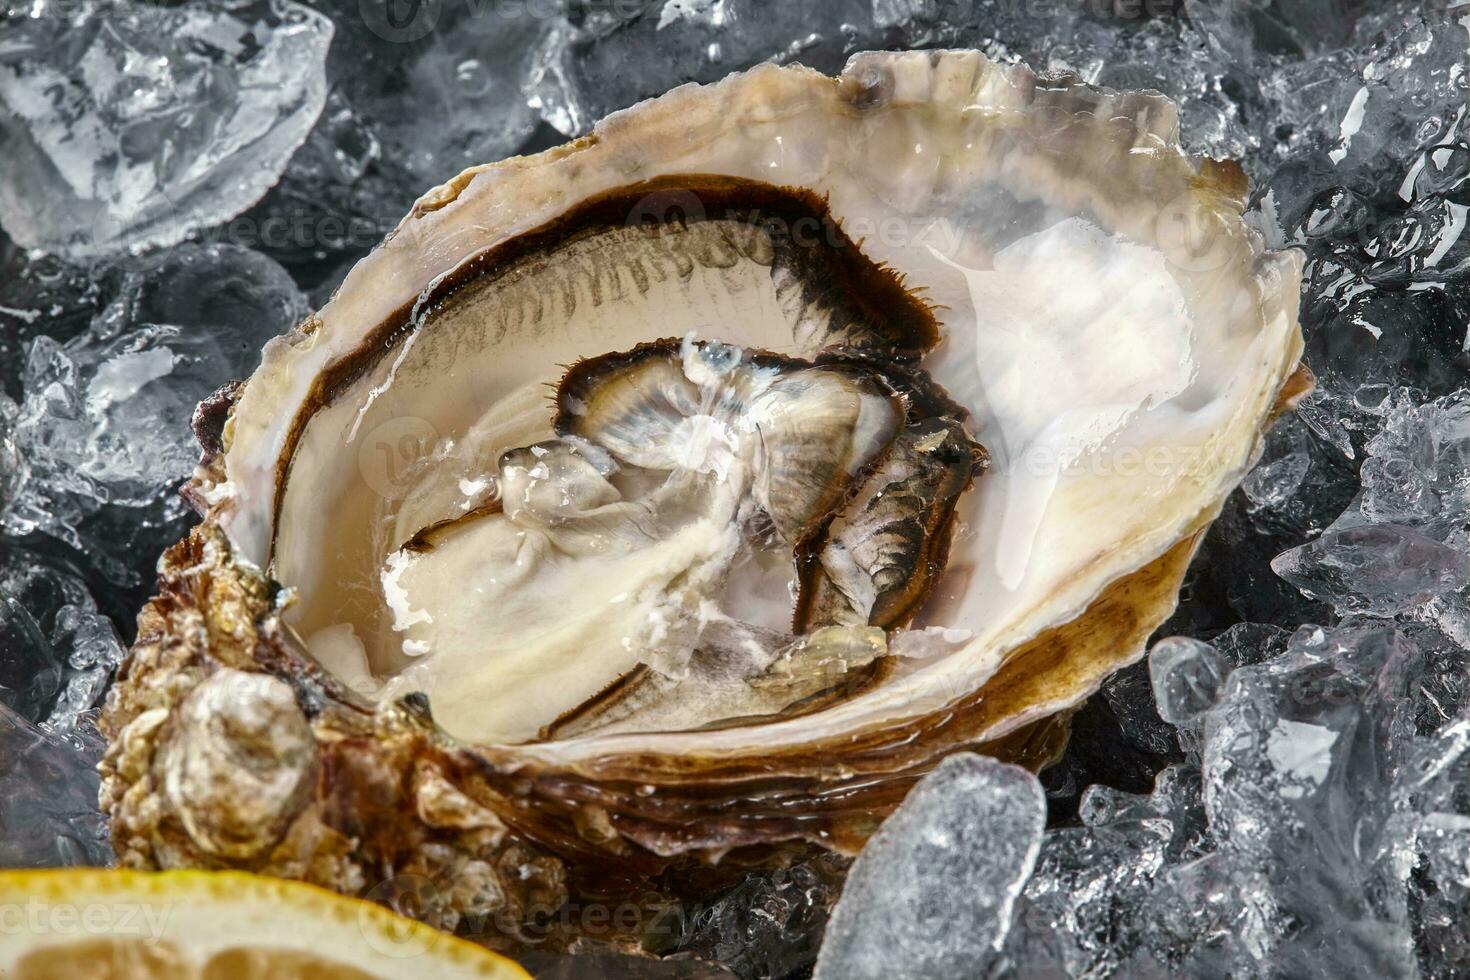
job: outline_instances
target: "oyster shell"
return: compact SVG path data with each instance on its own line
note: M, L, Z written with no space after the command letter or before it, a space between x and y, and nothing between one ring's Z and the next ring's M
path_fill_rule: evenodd
M430 192L315 317L266 348L258 372L196 419L207 454L188 490L206 521L163 560L159 588L107 704L103 794L120 860L129 866L246 866L394 901L412 875L419 915L446 926L492 913L508 941L528 942L538 920L572 897L695 891L719 879L693 867L782 860L813 847L853 852L921 774L961 747L1041 767L1061 748L1068 713L1113 670L1135 659L1170 609L1198 538L1255 458L1264 427L1311 384L1298 366L1297 253L1269 253L1242 219L1245 188L1240 169L1180 152L1174 107L1158 95L1106 92L960 52L857 55L839 78L765 65L712 86L686 86L603 121L591 136L542 155L474 169Z

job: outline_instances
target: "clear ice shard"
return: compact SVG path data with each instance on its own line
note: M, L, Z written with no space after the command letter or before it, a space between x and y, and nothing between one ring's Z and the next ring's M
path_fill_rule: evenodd
M1420 149L1453 139L1463 113L1466 29L1453 5L1393 5L1377 32L1365 34L1362 47L1326 51L1305 59L1287 59L1262 74L1259 84L1273 111L1274 122L1304 149L1322 143L1327 151L1322 162L1336 170L1340 181L1368 174L1370 188L1383 173L1397 170L1396 162L1412 159Z
M1148 797L1094 785L1081 798L1080 825L1047 832L1033 873L1023 892L1005 955L1015 977L1277 977L1414 977L1413 909L1428 910L1419 927L1421 939L1447 946L1462 862L1453 856L1470 804L1462 790L1470 755L1470 729L1453 722L1429 740L1414 739L1416 721L1430 706L1451 707L1440 684L1427 684L1426 648L1392 625L1369 622L1335 628L1302 627L1273 658L1241 652L1253 639L1275 650L1280 638L1259 628L1234 629L1225 658L1237 664L1203 715L1201 765L1174 765L1160 772ZM1445 646L1448 661L1435 669L1464 672L1465 651ZM1426 867L1439 876L1411 902L1411 890Z
M1397 391L1384 404L1383 428L1366 444L1367 455L1360 471L1362 488L1355 513L1351 511L1338 523L1394 523L1410 527L1437 540L1444 540L1453 530L1470 522L1470 392L1460 391L1422 404Z
M80 259L178 242L192 229L218 224L248 208L273 185L316 121L326 98L325 57L334 30L328 17L290 0L248 0L229 4L75 3L39 0L28 16L7 20L4 55L0 60L0 132L6 139L6 165L0 172L0 224L19 244Z
M1385 977L1412 975L1404 881L1395 857L1393 781L1404 762L1413 724L1411 690L1422 670L1422 652L1400 632L1386 625L1370 624L1327 631L1312 626L1299 629L1285 655L1269 663L1233 671L1220 701L1207 715L1203 758L1205 806L1224 861L1233 867L1243 900L1250 869L1262 875L1276 918L1270 961L1287 976L1325 977L1364 973Z
M97 806L99 778L95 769L104 747L103 739L89 726L64 736L34 725L0 703L0 868L18 868L108 864L113 856L106 839L106 823Z
M901 807L878 830L854 864L827 931L814 976L819 980L862 980L903 976L923 980L962 980L985 975L988 965L996 962L1011 925L1014 904L1035 863L1045 821L1045 797L1034 776L1020 768L968 753L951 756L915 786Z
M30 722L44 722L52 731L71 732L99 702L111 672L120 662L125 650L111 622L100 613L82 578L66 563L26 549L0 546L0 703Z
M1004 953L1017 977L1105 976L1117 970L1124 959L1139 956L1145 947L1145 930L1150 927L1147 904L1156 877L1168 862L1197 855L1204 832L1204 815L1199 799L1199 770L1191 766L1175 766L1159 772L1152 795L1136 795L1101 786L1088 788L1078 810L1084 826L1060 828L1047 833L1036 867L1018 905L1017 922Z
M1306 452L1296 451L1257 467L1248 476L1241 488L1256 507L1263 508L1280 507L1289 501L1300 488L1310 466L1310 457Z
M0 407L0 527L13 534L48 533L83 547L79 525L104 506L149 510L172 499L166 488L192 471L200 454L189 427L196 404L225 382L249 376L265 341L289 328L305 314L306 303L286 272L266 256L235 245L187 245L174 249L153 268L130 270L113 300L81 334L63 343L44 335L31 342L22 378L23 398L18 406Z
M730 892L677 918L677 947L681 954L720 963L742 978L795 976L814 962L828 915L837 898L848 860L830 854L775 871L753 871ZM678 964L694 975L688 961L664 960L672 967ZM669 980L685 977L684 972L670 972Z
M1317 539L1278 555L1271 563L1274 571L1309 597L1333 604L1340 612L1392 616L1421 605L1438 596L1463 588L1470 580L1470 556L1408 528L1383 523L1328 531Z
M1342 47L1352 39L1358 5L1350 0L1277 0L1265 3L1256 0L1185 0L1185 8L1191 21L1231 56L1249 62L1259 52L1300 54Z
M1397 802L1401 808L1422 816L1405 836L1416 866L1411 877L1411 908L1416 918L1416 937L1422 977L1453 979L1470 974L1470 946L1465 932L1466 910L1470 908L1470 714L1463 714L1431 737L1416 742L1398 783ZM1462 680L1465 673L1464 654L1460 649L1459 673Z
M1211 645L1195 639L1175 636L1160 640L1149 652L1149 666L1151 681L1160 716L1166 721L1177 726L1195 726L1205 711L1215 704L1229 670L1227 662Z

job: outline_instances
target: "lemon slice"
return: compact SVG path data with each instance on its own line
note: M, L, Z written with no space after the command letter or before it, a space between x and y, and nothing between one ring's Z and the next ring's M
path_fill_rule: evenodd
M507 958L371 903L341 896L307 884L238 872L176 871L155 873L88 869L0 872L0 978L7 980L151 980L155 978L186 980L364 980L398 978L529 980L528 974Z

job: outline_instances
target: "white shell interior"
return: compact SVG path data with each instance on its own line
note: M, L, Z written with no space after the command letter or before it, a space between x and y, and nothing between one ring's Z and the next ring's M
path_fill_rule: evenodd
M379 575L385 557L429 516L451 516L477 504L473 475L403 481L392 471L403 439L465 461L548 436L524 420L548 416L525 410L569 361L706 325L668 322L632 301L608 321L565 320L565 330L545 335L488 319L473 332L495 356L481 357L412 337L345 397L313 416L298 446L277 529L274 525L277 465L293 421L321 372L357 348L366 332L476 253L544 223L589 196L663 174L714 173L814 189L869 256L896 269L938 309L945 340L924 364L974 416L971 430L992 454L992 468L964 498L949 569L919 623L958 630L938 654L910 660L882 686L807 718L698 734L701 752L803 741L816 723L832 731L926 713L981 685L1016 645L1079 614L1107 584L1153 561L1214 512L1249 467L1268 413L1301 352L1295 314L1299 256L1268 252L1240 218L1242 203L1223 171L1180 152L1173 106L1155 95L1101 93L1069 80L1039 80L1023 69L995 65L973 52L858 55L837 82L806 69L761 67L711 87L685 87L603 121L592 139L537 157L482 168L430 193L390 240L354 269L310 333L273 341L235 410L218 515L240 554L296 590L315 654L338 673L370 690L345 629L393 613ZM772 295L754 268L738 268L707 290L706 302L727 305L730 322L767 322ZM572 756L603 750L608 739L589 738L542 749ZM655 748L684 734L615 735L621 745ZM429 691L438 717L453 713L454 690ZM460 423L465 398L476 399L473 432Z

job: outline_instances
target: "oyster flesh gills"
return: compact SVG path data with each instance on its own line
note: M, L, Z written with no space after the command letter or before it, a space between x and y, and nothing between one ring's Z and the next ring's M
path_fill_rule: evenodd
M257 373L195 417L206 455L186 492L206 519L160 563L160 584L106 707L103 801L121 862L134 867L243 866L393 901L404 875L434 883L414 908L442 926L493 912L511 935L570 896L698 889L720 870L822 848L851 852L946 752L975 748L1039 768L1061 749L1068 714L1112 671L1134 660L1170 610L1198 538L1255 459L1264 428L1308 388L1296 315L1299 256L1268 252L1242 217L1246 187L1239 168L1182 153L1173 104L1154 94L1106 92L959 51L859 54L837 80L803 68L763 66L711 86L686 86L604 120L590 136L543 154L470 170L429 193L314 318L267 346Z

